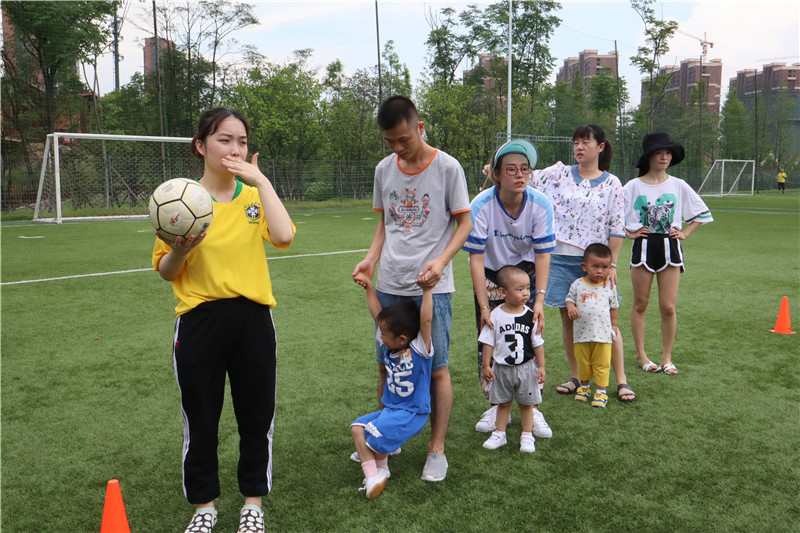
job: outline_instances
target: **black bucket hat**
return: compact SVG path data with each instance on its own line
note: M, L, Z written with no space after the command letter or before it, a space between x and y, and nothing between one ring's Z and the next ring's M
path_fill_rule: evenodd
M657 132L645 136L642 143L643 152L636 166L638 167L642 174L649 172L649 157L656 151L660 149L668 149L672 154L672 158L669 167L679 164L685 157L685 152L684 148L681 144L672 141L667 133Z

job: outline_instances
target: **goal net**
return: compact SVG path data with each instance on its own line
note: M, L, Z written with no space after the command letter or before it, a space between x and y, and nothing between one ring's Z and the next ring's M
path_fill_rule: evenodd
M754 195L755 177L755 160L747 160L717 159L713 164L698 190L698 194L705 196Z
M175 177L196 178L202 175L203 161L192 157L189 148L191 138L71 133L52 133L46 139L33 221L60 223L65 220L101 220L115 218L143 218L147 217L149 196L160 183Z

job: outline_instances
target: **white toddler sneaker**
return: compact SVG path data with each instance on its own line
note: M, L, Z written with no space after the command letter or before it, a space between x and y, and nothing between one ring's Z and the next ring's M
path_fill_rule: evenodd
M521 437L520 444L520 451L524 453L531 453L535 452L535 439L533 435L527 433L523 433Z
M487 440L483 443L483 447L487 449L492 450L496 449L507 444L507 438L505 432L497 431L495 430Z

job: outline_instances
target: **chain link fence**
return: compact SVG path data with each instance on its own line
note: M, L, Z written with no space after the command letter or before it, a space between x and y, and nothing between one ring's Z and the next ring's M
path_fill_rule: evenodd
M141 163L117 163L112 159L110 165L83 154L65 155L62 148L61 167L62 205L77 211L89 208L99 208L123 213L146 213L149 194L161 182L172 177L198 178L202 172L202 161L188 157L185 161L175 161L179 156L171 156L169 170L157 164L151 168ZM369 199L372 195L374 169L377 161L354 161L314 160L290 163L261 159L259 165L263 173L269 177L282 200L289 202ZM0 156L1 192L2 212L34 210L38 192L42 160L41 153L26 157L17 155ZM467 179L470 195L475 195L482 187L491 185L482 173L485 162L462 163ZM682 164L670 171L697 189L705 176L706 170ZM776 171L756 168L755 192L776 190ZM573 163L570 150L566 155L553 153L541 158L537 167L541 168L561 160L566 163ZM636 176L636 168L617 164L610 170L624 182ZM788 175L786 189L800 188L800 176ZM52 169L47 170L45 182L46 188L51 187ZM45 202L40 209L54 209Z

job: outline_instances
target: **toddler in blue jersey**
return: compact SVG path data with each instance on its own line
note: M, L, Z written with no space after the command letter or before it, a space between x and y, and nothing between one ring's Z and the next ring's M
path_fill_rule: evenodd
M394 451L424 428L431 410L430 389L433 350L431 332L433 312L432 287L425 288L425 280L418 280L418 284L423 290L420 308L412 301L402 301L382 308L370 278L359 272L353 279L366 290L368 308L377 326L376 337L382 348L387 377L381 401L383 409L361 417L354 421L350 428L364 475L364 489L369 500L380 495L390 476L388 465L388 454Z

